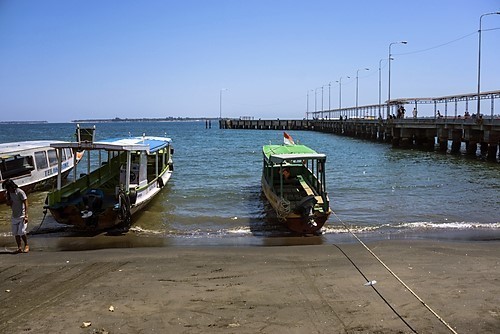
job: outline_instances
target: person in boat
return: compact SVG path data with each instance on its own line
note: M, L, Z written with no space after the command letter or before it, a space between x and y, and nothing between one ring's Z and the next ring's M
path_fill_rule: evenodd
M26 194L22 189L18 187L16 183L10 179L6 179L3 183L3 187L6 191L6 204L11 207L12 213L11 221L12 227L12 233L15 237L16 243L18 248L16 253L29 252L29 247L26 232L28 221L28 202ZM21 248L21 239L24 243L24 248Z
M290 169L291 168L285 167L282 172L283 178L283 182L286 184L294 184L298 182L298 181L295 176L292 175Z

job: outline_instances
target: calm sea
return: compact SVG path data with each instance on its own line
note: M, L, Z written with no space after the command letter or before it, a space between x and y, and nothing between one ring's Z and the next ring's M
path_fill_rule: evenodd
M390 145L322 133L303 131L288 131L294 139L327 155L327 187L334 213L326 223L321 240L332 241L347 240L351 237L344 226L367 238L419 238L423 237L454 238L500 238L500 164L430 152L392 149ZM291 236L285 229L265 221L266 204L261 195L260 181L262 161L261 150L263 144L282 142L283 132L270 130L220 130L216 121L212 121L212 128L208 129L203 122L168 122L106 123L96 124L96 139L128 135L166 135L173 139L175 151L174 158L174 174L170 182L146 210L134 218L134 228L128 233L165 238L193 244L202 239L216 243L236 237L238 243L257 244L276 236ZM72 140L76 124L49 124L0 125L0 142L42 139ZM46 192L29 194L31 227L35 230L43 216L42 208ZM9 235L10 223L8 206L2 205L0 209L0 233ZM61 226L55 223L49 213L43 224L44 235L61 235Z

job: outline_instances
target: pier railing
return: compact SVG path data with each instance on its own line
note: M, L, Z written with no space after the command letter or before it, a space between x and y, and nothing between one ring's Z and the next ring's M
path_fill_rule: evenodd
M405 117L414 117L422 116L438 118L440 117L454 117L454 118L478 115L475 109L478 103L469 103L472 101L477 101L478 97L477 93L465 94L437 97L411 98L400 98L391 100L390 103L378 104L327 110L318 110L307 113L306 119L329 119L376 118L389 119L398 117L399 112L405 110ZM482 105L485 104L482 114L482 117L494 118L495 110L495 105L500 98L500 90L490 91L479 94Z

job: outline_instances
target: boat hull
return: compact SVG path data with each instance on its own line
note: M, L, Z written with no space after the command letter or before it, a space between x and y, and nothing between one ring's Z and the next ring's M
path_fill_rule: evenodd
M155 179L145 187L137 191L134 195L135 199L127 197L123 194L115 196L109 195L104 195L103 203L105 203L102 209L94 211L90 210L86 205L83 196L77 196L64 204L60 204L48 207L53 217L58 223L72 226L79 230L96 231L101 230L105 230L116 227L129 227L132 218L136 213L140 211L159 193L161 189L169 180L173 171L167 170L157 179Z
M264 195L276 214L278 220L290 230L297 233L304 234L315 234L322 228L329 217L331 211L321 212L314 209L313 218L296 213L291 210L286 214L286 208L284 211L281 197L277 195L272 187L267 182L263 176L262 178L261 184L262 188L262 191ZM313 219L314 223L311 223L311 218Z

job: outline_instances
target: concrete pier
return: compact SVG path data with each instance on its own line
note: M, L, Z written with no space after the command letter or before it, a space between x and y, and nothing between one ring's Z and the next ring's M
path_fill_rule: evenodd
M478 120L471 118L467 119L461 118L409 118L401 119L378 120L374 119L302 120L260 120L221 119L218 126L222 129L248 129L271 130L304 130L324 132L345 136L360 138L367 140L391 143L394 148L409 149L413 148L428 150L436 150L453 154L465 154L473 156L477 156L477 149L479 143L481 155L487 161L498 161L500 141L500 118L484 119Z
M500 90L486 92L427 98L415 98L395 99L383 104L359 106L338 109L307 112L311 119L293 120L257 120L246 117L238 119L219 119L219 125L220 129L250 129L291 130L307 130L324 132L382 142L391 143L394 148L436 150L453 154L465 154L471 156L477 156L478 147L483 159L490 161L499 161L500 133L500 117L495 114L495 104L500 98ZM469 106L478 99L484 104L490 104L489 108L483 111L489 111L489 115L482 113L478 115L469 110ZM428 108L433 108L433 117L417 117L417 106ZM404 117L405 106L413 108L413 118ZM454 115L448 114L448 105L454 106ZM440 113L438 106L444 107L444 114ZM463 111L463 117L458 111Z

